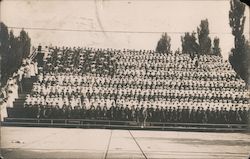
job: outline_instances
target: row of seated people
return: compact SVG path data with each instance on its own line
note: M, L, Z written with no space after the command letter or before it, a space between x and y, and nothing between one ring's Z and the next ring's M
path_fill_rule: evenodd
M113 51L113 53L125 55L123 54L126 54L126 56L135 57L140 60L141 59L147 60L148 58L151 61L158 60L155 62L159 62L178 61L188 61L191 59L189 55L187 54L183 54L180 52L159 53L152 50L132 50L128 49L126 50L124 49L123 51L119 50ZM217 58L216 56L210 55L206 55L197 57L193 58L195 59L199 58L201 62L224 62L222 59L223 58ZM224 61L226 62L228 61ZM229 65L228 67L230 67Z
M150 61L150 59L145 60L141 60L141 57L135 58L137 57L129 57L129 59L127 59L128 57L119 58L119 57L115 60L117 60L117 65L122 68L138 68L148 70L152 69L155 70L159 71L168 70L176 70L193 71L191 70L200 71L213 71L211 70L217 71L230 72L227 67L219 67L222 65L217 65L212 68L210 66L210 63L208 62L200 62L199 58L198 60L197 58L196 61L180 61L182 60L170 61L167 60L163 61ZM211 65L215 65L213 64L211 64Z
M128 51L121 54L120 55L117 59L117 61L118 65L133 66L143 66L149 68L157 68L158 66L159 70L161 70L165 68L177 69L181 69L186 70L184 71L195 69L195 70L212 71L210 70L216 71L218 70L223 72L228 71L230 72L232 70L231 66L228 61L225 61L218 57L209 55L204 55L200 57L196 57L192 59L186 54L172 54L168 55L164 54L159 54L154 52L150 53L145 53L144 55L140 55L135 53L128 50Z
M160 60L164 60L166 59L171 61L176 60L190 60L190 56L187 54L181 54L181 52L172 52L160 53L153 50L139 50L123 49L123 51L119 50L112 51L114 52L112 53L122 54L126 54L126 56L138 56L142 58L150 59L151 60L155 59ZM215 62L222 62L224 61L220 58L215 57L217 56L209 55L199 56L200 61L205 62L210 62L208 61ZM226 60L225 62L227 62ZM228 67L230 67L229 65ZM165 58L162 58L163 57Z
M219 81L238 81L242 83L242 82L238 76L235 75L237 74L223 73L207 72L189 71L177 70L173 70L167 71L169 70L161 71L151 70L131 69L122 69L119 67L118 66L119 70L117 70L117 75L119 75L131 77L136 77L136 76L149 78L150 79L173 79L171 78L183 79L198 80L207 81L211 80L216 82Z
M64 103L69 104L70 102L72 106L76 106L79 103L85 103L87 107L88 105L89 107L92 102L95 106L98 103L107 103L107 105L111 105L111 103L118 103L127 104L131 107L133 105L150 105L157 106L155 105L164 106L168 106L187 105L196 107L200 106L201 107L206 107L215 108L216 106L223 107L228 107L228 108L232 106L235 107L249 107L249 105L248 101L244 102L222 102L215 100L209 100L201 102L202 101L196 100L182 100L184 99L179 100L176 98L159 99L153 100L154 99L146 100L139 100L135 98L134 99L122 98L105 98L107 99L101 98L89 98L91 99L86 98L82 98L82 96L73 96L69 97L69 96L65 97L59 96L50 96L52 97L46 96L35 95L33 96L27 96L26 103L32 103L30 104L39 103L47 103L47 102L53 105L55 105L55 103L58 103L61 108L63 104Z
M168 56L165 55L167 54L159 54L158 52L156 55L154 51L146 51L136 52L132 50L122 50L124 51L118 50L101 49L89 48L78 48L74 49L66 47L51 47L46 49L48 53L47 57L53 61L57 60L58 58L67 59L72 59L72 57L81 57L77 59L81 59L89 56L90 54L90 57L95 56L95 53L100 53L105 56L109 56L116 55L125 54L130 57L132 52L133 54L132 56L136 55L140 58L138 59L149 59L152 61L156 60L154 59L160 60L159 62L165 59L168 60L172 61L177 58L178 59L184 59L181 57L183 57L187 60L189 60L188 56L184 56L180 55L179 58L175 56L172 56L175 54L168 54ZM162 55L166 57L167 58L162 58ZM201 58L201 61L204 61L203 58ZM99 55L101 54L96 54ZM163 61L166 62L168 61Z
M188 91L168 90L154 89L156 90L145 91L130 89L91 89L91 87L81 87L80 89L73 87L67 87L63 86L57 87L51 87L50 89L46 89L46 87L39 86L35 86L35 87L31 93L31 97L42 98L44 99L49 98L79 98L82 100L86 100L90 101L94 99L112 99L116 100L123 99L129 100L148 101L152 100L155 101L159 101L164 100L168 101L175 100L181 102L181 101L194 102L203 102L208 101L206 102L229 103L241 103L248 104L247 91L245 94L241 92L240 93L230 92L224 92L224 93L217 91L218 92L212 91Z
M47 50L47 52L52 52L55 50L61 50L61 51L65 50L71 52L98 52L116 54L125 54L128 56L134 56L136 55L141 57L148 56L147 59L153 59L155 58L160 60L166 58L162 58L162 56L164 56L168 59L176 59L176 58L180 59L184 59L188 60L190 59L189 55L185 54L180 54L180 52L174 52L160 53L156 52L153 50L148 50L122 49L124 50L109 48L105 49L101 48L97 48L81 47L69 47L61 46L63 47L51 46L45 46L45 50ZM205 55L199 57L200 61L205 62L203 61L210 62L208 61L215 62L223 62L223 60L222 59L212 55Z
M202 73L200 72L194 72L174 71L162 71L160 72L152 70L151 72L147 72L142 70L129 70L131 69L122 70L119 68L116 72L115 76L111 78L117 78L121 76L125 77L139 77L145 79L152 80L152 79L161 81L168 79L190 80L194 82L203 81L205 82L210 81L216 83L225 81L226 82L234 82L238 81L240 85L238 86L244 86L244 82L240 80L240 78L235 75L235 76L229 74L225 74L225 77L221 77L222 73L218 75L219 74L214 74L211 72ZM95 77L94 79L99 78L108 77L107 76L100 74L95 74L86 76L86 74L82 73L77 73L79 74L73 73L54 73L50 72L52 73L40 74L41 78L44 78L44 80L54 80L59 78L59 76L63 80L65 79L66 81L70 80L71 82L75 82L76 79L80 80L81 79L91 78ZM67 74L67 77L64 75ZM233 83L236 84L238 83Z
M177 78L169 80L159 79L155 80L149 79L145 77L136 77L130 78L121 74L122 75L117 75L113 76L113 78L105 76L101 77L96 76L82 75L74 74L76 75L68 74L70 75L64 74L49 74L43 75L41 74L38 76L40 85L45 84L46 86L53 85L57 85L66 86L70 85L77 86L85 86L89 87L91 85L95 87L104 87L125 88L152 89L158 89L162 88L165 89L169 89L173 88L181 90L194 90L198 89L211 90L217 90L224 91L228 90L239 91L245 91L246 89L245 84L238 83L235 81L211 81L195 80L181 79Z
M228 124L240 123L247 124L250 110L245 107L241 108L237 107L233 109L231 106L229 110L227 107L215 108L210 108L196 107L189 108L189 106L173 106L159 107L158 105L155 107L148 105L147 106L141 105L134 105L130 106L116 103L112 103L109 108L105 103L102 106L99 102L95 107L92 103L88 109L85 104L72 107L70 102L68 105L65 102L61 108L60 108L58 104L52 105L48 103L44 104L40 103L35 103L34 105L26 103L24 107L26 114L24 115L28 118L35 118L58 119L81 119L110 120L133 121L137 121L137 122L145 120L149 122L178 122L205 123Z

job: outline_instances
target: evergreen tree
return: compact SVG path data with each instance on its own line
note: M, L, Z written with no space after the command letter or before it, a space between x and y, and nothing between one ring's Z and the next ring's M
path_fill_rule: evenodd
M11 74L10 72L12 72L16 69L15 66L17 62L16 59L17 58L16 55L16 50L15 37L12 30L11 30L9 34L9 54L7 62L8 64L7 63L8 67L12 70L9 70L9 75L10 74Z
M219 45L220 41L218 37L215 37L213 43L213 55L219 56L222 57L221 52L220 46Z
M8 29L6 25L4 23L0 22L0 49L1 65L1 86L5 84L8 78L7 79L8 73L8 66L7 62L9 46L9 42L8 40L9 38Z
M27 33L22 29L19 36L20 38L20 47L22 48L23 56L21 57L26 58L30 55L30 53L31 41L28 35L28 33Z
M200 26L197 29L198 36L199 48L199 52L201 55L210 54L211 52L211 40L209 36L209 26L208 19L204 19L206 20L201 20Z
M156 51L160 53L170 53L171 51L171 40L170 36L167 35L167 33L163 33L161 38L158 42L157 44Z
M195 36L195 32L191 32L193 33L191 34L187 32L186 34L185 32L185 35L181 37L182 47L182 52L185 53L189 54L193 59L194 55L200 53L198 52L199 50L199 46L197 42L195 41L197 40Z
M27 33L23 30L20 32L20 36L16 37L14 35L12 29L9 34L8 32L8 28L5 24L1 22L0 25L0 47L1 67L1 86L5 85L7 81L8 78L19 68L22 63L23 58L27 58L28 57L30 53L30 49L31 41Z
M8 66L10 66L10 74L13 74L20 66L22 62L23 57L22 53L23 54L22 48L20 48L20 42L19 37L15 37L12 30L10 32L9 42L10 44L10 49L9 51L10 57L8 61Z
M248 62L246 62L249 57L249 45L245 38L244 33L243 35L244 30L245 18L244 13L245 9L245 5L238 0L231 0L230 2L229 21L230 26L232 29L232 33L234 37L234 48L232 48L231 53L229 57L229 60L236 73L249 84L249 76L250 74L248 72L250 65Z
M245 59L243 61L244 70L245 78L244 77L246 84L247 82L248 87L250 84L250 42L248 41L247 40L244 47L245 53Z

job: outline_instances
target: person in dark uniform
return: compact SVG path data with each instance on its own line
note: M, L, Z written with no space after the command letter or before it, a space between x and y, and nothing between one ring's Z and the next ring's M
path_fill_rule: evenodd
M201 118L200 121L202 123L207 123L207 118L206 113L203 107L201 107L200 118Z
M138 104L135 111L136 122L139 123L140 119L140 109Z
M81 117L81 110L80 103L77 103L77 107L76 105L74 109L75 109L75 117L76 119L80 119Z
M166 118L165 113L165 111L163 107L161 107L160 112L160 120L159 121L161 122L165 122Z
M220 124L225 123L224 118L224 111L222 106L219 112L219 123L222 123Z
M164 111L165 117L165 121L163 122L169 122L169 113L168 109L169 111L168 106L166 106L164 110L165 112Z
M197 110L196 109L195 121L199 123L203 122L202 121L201 110L199 106Z
M212 118L211 120L211 114L210 107L207 107L206 111L205 112L207 119L207 123L211 123Z
M120 113L120 108L118 104L116 104L114 111L114 116L115 120L120 120L120 116L121 118Z
M192 123L196 122L196 111L194 107L195 106L193 106L190 113L190 122Z
M210 123L211 123L215 124L216 122L216 113L214 108L212 108L210 114Z
M217 124L221 123L220 118L220 112L217 106L215 112L216 119L215 117L216 121L215 119L216 123L219 123Z
M186 122L190 122L190 109L188 105L187 108L185 110L185 116Z
M120 112L120 119L123 121L127 120L126 119L125 109L124 109L123 105L121 105Z
M41 118L41 112L42 102L40 102L37 106L36 117L37 119Z
M153 121L156 122L160 122L160 110L158 105L156 105L156 108L153 114Z
M142 127L146 126L147 115L148 113L147 114L147 109L145 109L142 105L140 112L140 119L141 127L144 128Z
M66 108L67 106L65 101L61 109L62 111L62 118L65 119L67 118L66 112Z
M87 117L87 110L86 105L84 102L80 111L81 119L86 119Z
M52 107L53 106L50 105L46 106L45 110L45 114L44 115L46 119L51 119L52 117Z
M247 112L246 107L243 107L243 110L241 118L242 118L242 122L243 124L247 124L248 120L248 110Z
M130 114L131 119L129 120L136 121L136 111L134 105L132 105L131 110L131 116Z
M224 107L223 114L223 123L226 123L224 124L229 123L228 116L229 118L229 114L226 107Z
M181 110L181 120L179 120L183 123L187 122L186 111L186 107L184 105Z
M232 108L231 106L228 113L228 119L230 124L236 123L235 122L235 114L233 109Z
M68 119L72 118L72 106L70 102L69 105L66 106L66 118Z
M102 114L102 118L105 120L107 120L108 115L108 111L107 104L105 102L103 107Z
M128 104L127 104L124 111L125 113L125 119L126 121L130 120L130 116L131 112L130 114L130 108L129 110Z
M240 114L237 107L236 109L235 107L235 123L237 124L241 123L242 120Z
M173 111L171 105L168 110L168 117L167 115L168 119L168 122L173 122Z
M45 118L44 115L45 107L44 103L43 105L41 101L40 106L40 111L39 118Z
M244 123L243 119L244 121L244 117L242 108L240 107L238 111L238 113L240 117L241 121L240 119L240 122L242 125Z
M96 115L95 119L100 119L102 113L101 110L101 106L99 102L98 104L95 111L95 117Z
M59 108L58 103L55 103L57 104L52 106L52 110L51 114L52 118L56 119L59 118Z
M180 106L177 106L177 111L176 109L177 113L177 122L181 122L181 111Z
M94 103L92 103L88 111L89 117L91 119L95 119L95 108L93 104Z
M30 107L32 103L31 102L29 103L24 103L24 108L25 116L26 118L30 118L30 111L29 113L30 108L28 107Z
M150 109L148 105L147 109L149 109L147 111L148 115L147 116L147 120L148 122L152 122L153 120L153 114L154 110L153 105L151 105Z
M115 118L115 110L114 103L112 103L110 108L109 109L108 115L109 113L108 117L109 115L109 120L114 120Z
M32 105L31 110L31 118L37 118L38 108L39 104L37 102L36 100L34 105Z
M177 122L178 121L177 118L177 112L175 107L173 107L172 116L172 122Z

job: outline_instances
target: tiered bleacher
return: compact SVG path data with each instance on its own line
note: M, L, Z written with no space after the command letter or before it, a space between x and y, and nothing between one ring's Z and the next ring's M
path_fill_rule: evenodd
M69 119L86 119L109 120L134 121L163 122L218 123L247 123L250 114L249 103L249 95L244 82L240 77L238 77L228 61L223 60L221 57L212 55L205 55L198 57L190 58L188 54L172 53L164 54L149 50L122 50L106 49L58 47L46 47L44 62L43 67L40 68L37 76L37 80L33 85L32 91L27 95L23 107L22 118Z

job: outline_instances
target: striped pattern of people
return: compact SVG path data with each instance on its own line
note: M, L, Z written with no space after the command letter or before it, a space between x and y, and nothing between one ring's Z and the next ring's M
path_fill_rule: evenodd
M42 69L38 76L38 80L34 85L31 93L27 96L25 106L28 116L33 113L30 109L34 107L37 111L33 115L42 118L78 118L99 119L122 120L133 120L145 125L144 121L157 122L187 122L210 123L245 123L247 119L247 115L249 111L249 95L244 82L240 77L238 77L228 61L223 60L221 57L213 55L205 55L191 59L188 54L174 53L163 54L150 50L122 50L106 49L54 47L48 47L46 58Z

